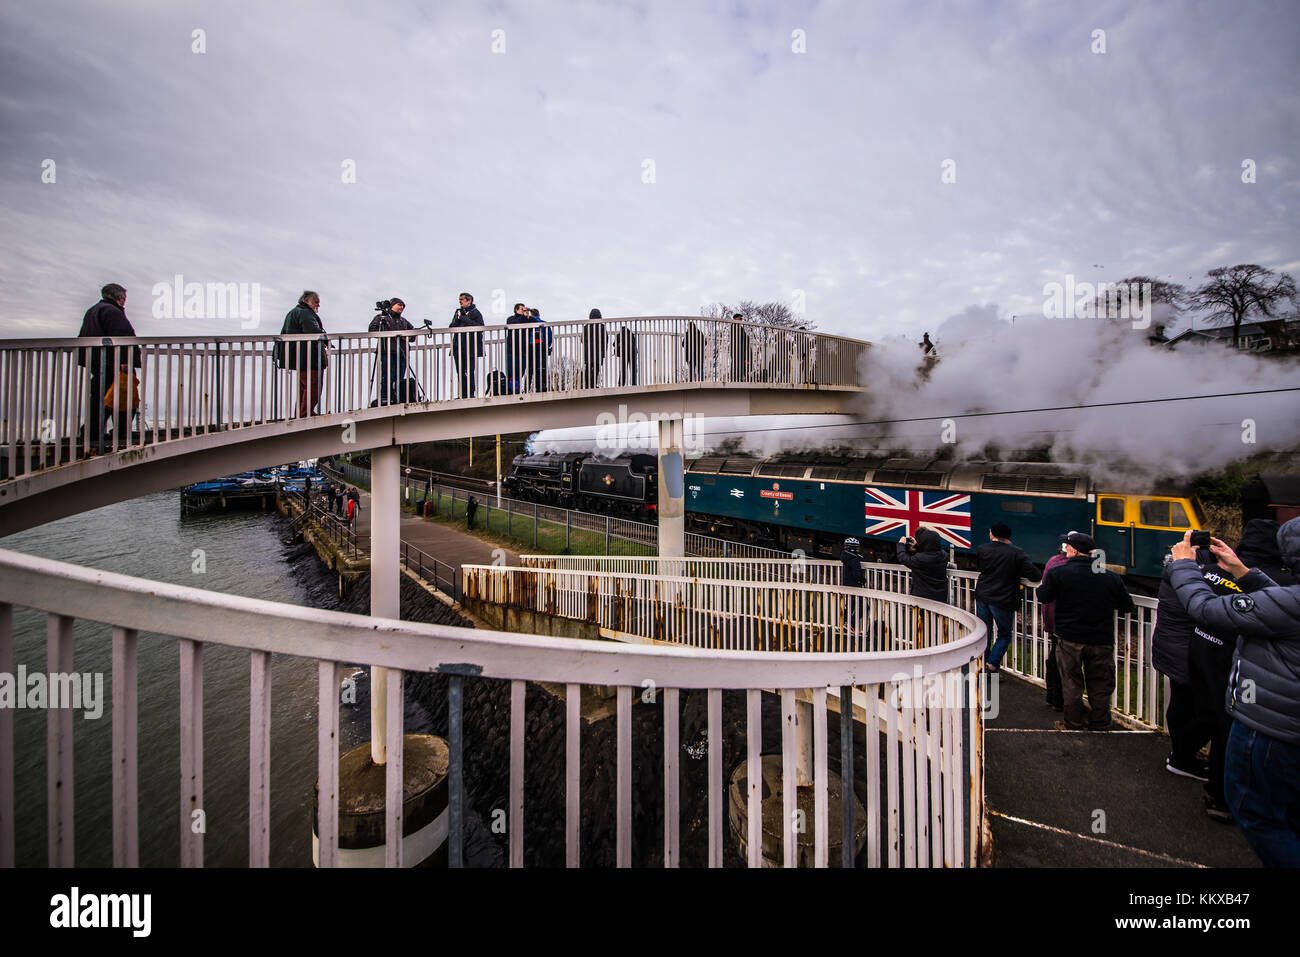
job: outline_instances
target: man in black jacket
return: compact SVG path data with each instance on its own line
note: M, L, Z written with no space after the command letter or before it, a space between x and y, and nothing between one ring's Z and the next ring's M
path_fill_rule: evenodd
M505 355L507 394L517 394L523 391L527 384L528 357L532 346L532 330L511 329L506 331ZM515 303L512 315L507 318L506 326L514 326L529 324L533 322L525 303Z
M88 441L96 446L97 452L103 452L103 426L113 411L105 407L105 394L119 374L141 366L140 347L131 347L129 356L125 347L106 348L98 346L78 349L78 365L90 367L90 385L87 397L87 413ZM86 311L78 337L101 338L135 337L136 333L124 312L127 290L119 284L110 283L101 288L101 300ZM119 413L115 422L115 444L122 442L131 410L128 396L123 396L123 411Z
M589 314L589 323L583 327L582 336L584 359L583 388L599 388L606 356L608 337L605 327L600 321L602 317L600 310L594 307Z
M906 537L897 543L897 557L899 562L911 570L910 594L915 597L947 602L949 598L947 568L948 560L942 549L942 544L939 534L932 529L921 527L914 538Z
M1037 590L1039 602L1055 602L1056 656L1061 674L1065 721L1055 723L1059 730L1109 731L1111 724L1110 698L1115 686L1114 640L1115 636L1114 613L1131 614L1137 610L1120 577L1102 566L1095 565L1092 556L1095 545L1090 535L1074 532L1067 537L1066 562L1051 569ZM1083 705L1083 690L1087 687L1088 709Z
M379 385L377 400L379 404L394 404L413 400L414 396L407 396L406 382L408 369L408 340L404 337L391 337L378 340L376 359L378 369ZM406 303L395 296L388 307L373 318L368 328L370 332L410 331L414 327L402 316Z
M1208 781L1208 767L1197 759L1197 751L1211 738L1214 728L1213 715L1204 708L1197 708L1190 659L1190 650L1193 637L1193 623L1176 596L1166 563L1158 593L1155 625L1152 636L1152 666L1170 680L1170 693L1165 716L1171 744L1171 752L1166 761L1166 768L1170 773L1203 781ZM1213 565L1214 559L1208 549L1198 552L1198 563L1203 567Z
M454 336L453 349L453 356L457 369L461 398L476 396L477 372L477 360L484 352L481 332L459 334ZM473 327L484 327L484 321L480 312L474 304L472 295L463 291L459 298L460 307L456 311L450 324L450 328Z
M979 576L975 590L976 614L984 623L987 631L988 649L985 656L989 671L1000 672L1000 663L1013 636L1016 612L1021 602L1021 577L1037 583L1041 577L1039 570L1021 549L1011 544L1011 528L1001 521L991 527L989 533L990 541L983 544L975 551ZM996 623L997 636L994 642L994 627Z

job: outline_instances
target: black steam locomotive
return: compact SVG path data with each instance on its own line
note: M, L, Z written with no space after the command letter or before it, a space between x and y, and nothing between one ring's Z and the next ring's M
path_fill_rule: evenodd
M590 453L549 453L516 456L510 474L504 480L510 497L561 507L621 516L645 521L654 518L658 500L656 455L634 454L611 459L600 458Z

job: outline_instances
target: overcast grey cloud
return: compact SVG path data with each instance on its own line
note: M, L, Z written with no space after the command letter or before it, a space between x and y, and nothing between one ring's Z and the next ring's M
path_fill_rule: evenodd
M412 316L446 324L461 289L538 306L547 319L582 318L593 304L609 315L695 314L704 301L806 297L807 316L825 330L873 338L918 333L973 305L1007 316L1042 312L1044 282L1114 280L1140 272L1194 285L1210 267L1249 261L1292 272L1299 270L1296 63L1300 9L1295 3L622 3L62 2L6 6L0 17L0 170L4 215L0 261L0 337L70 335L103 282L128 286L128 311L141 335L238 333L238 320L154 318L150 288L179 274L189 281L260 283L263 332L274 332L304 286L320 290L330 331L364 328L374 299L401 294ZM1255 161L1257 182L1242 183L1244 159ZM56 182L41 182L44 160L56 161ZM944 161L955 162L956 182L941 182ZM1105 31L1106 53L1092 52L1097 29ZM346 160L355 162L356 183L342 181Z

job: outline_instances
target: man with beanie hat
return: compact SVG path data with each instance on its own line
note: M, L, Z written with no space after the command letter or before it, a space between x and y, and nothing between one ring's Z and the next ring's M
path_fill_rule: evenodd
M1001 521L990 527L989 540L975 551L979 576L975 590L976 614L985 624L988 642L986 661L988 669L993 672L1000 672L1000 663L1013 636L1016 612L1021 602L1020 578L1024 578L1037 583L1041 577L1039 570L1021 549L1011 544L1011 528ZM994 627L996 623L997 638L994 642Z
M405 386L408 368L408 343L406 337L395 336L379 339L377 347L376 359L378 367L379 389L376 397L379 404L394 404L411 400L412 396L407 396ZM414 328L402 315L406 304L399 298L395 297L389 301L389 307L374 317L367 330L371 332L391 332L409 330Z
M1064 722L1056 722L1058 730L1109 731L1111 724L1110 698L1115 688L1114 636L1114 613L1133 614L1136 608L1119 575L1094 563L1092 556L1095 545L1090 535L1072 531L1065 539L1067 561L1050 569L1037 590L1039 602L1055 602L1056 659L1062 682ZM1089 708L1083 706L1083 693L1086 686Z

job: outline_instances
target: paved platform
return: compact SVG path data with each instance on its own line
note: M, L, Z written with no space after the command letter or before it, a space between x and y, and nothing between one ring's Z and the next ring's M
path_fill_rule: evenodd
M1216 822L1203 813L1201 782L1169 774L1164 767L1170 740L1160 733L1117 730L1108 733L1064 732L1053 729L1060 714L1045 705L1043 688L1002 673L999 684L999 714L986 722L985 746L986 794L994 840L995 867L1260 867L1259 861L1235 825Z

